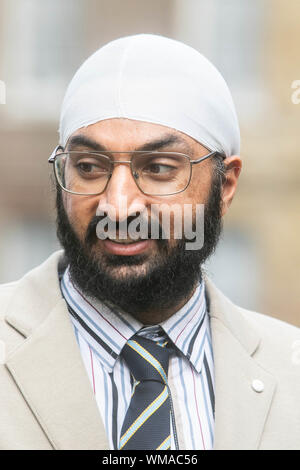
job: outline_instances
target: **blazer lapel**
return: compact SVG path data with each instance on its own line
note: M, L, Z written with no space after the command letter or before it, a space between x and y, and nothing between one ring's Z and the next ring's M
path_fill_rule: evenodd
M8 357L6 365L29 406L52 445L56 449L105 449L109 448L104 428L88 377L85 370L65 302L61 297L59 290L58 281L56 281L57 286L49 286L50 293L55 294L56 303L49 312L40 314L43 319L38 326L36 309L39 299L35 305L33 297L30 304L35 312L23 312L19 315L12 309L13 314L5 319L19 331L29 332L27 339L14 351ZM47 277L36 277L43 272L37 271L33 276L36 282L35 289L47 283ZM20 301L20 295L24 290L25 280L14 297L14 303L16 307ZM29 317L34 323L34 328L30 324ZM50 304L55 303L52 297ZM55 267L58 264L53 259Z
M232 449L236 450L245 449L258 449L276 386L276 382L273 376L262 368L255 360L255 352L260 346L260 338L253 325L245 315L242 310L230 302L210 281L206 279L210 309L213 349L215 368L215 438L214 449ZM264 386L264 390L260 393L255 390L252 385L254 380L260 380Z

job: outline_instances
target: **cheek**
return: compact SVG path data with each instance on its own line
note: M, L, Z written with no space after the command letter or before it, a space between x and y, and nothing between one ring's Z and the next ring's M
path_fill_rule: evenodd
M159 205L159 221L166 238L170 240L169 241L170 245L175 245L182 237L184 229L185 222L185 216L190 218L191 212L192 207L194 210L193 198L185 197L178 194L177 197L168 198L168 201L161 202ZM158 214L157 209L155 209L153 218L157 219Z
M211 174L205 174L201 173L197 176L196 171L194 177L187 191L188 191L187 197L190 203L197 204L204 204L207 202L210 192L212 182L212 178Z
M63 197L63 201L66 212L69 220L73 228L77 235L82 240L84 239L87 228L95 212L93 213L89 204L87 198L65 194Z
M168 205L176 210L170 211L171 215L170 222L170 232L172 240L176 237L176 233L182 233L188 226L191 230L192 228L197 216L197 220L202 217L203 211L203 207L196 207L198 206L207 204L211 188L211 174L208 172L201 180L201 182L197 179L195 174L194 177L186 191L178 194L168 201Z

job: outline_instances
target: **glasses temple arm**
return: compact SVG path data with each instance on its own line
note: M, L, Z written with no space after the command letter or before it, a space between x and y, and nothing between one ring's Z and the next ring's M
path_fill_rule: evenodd
M49 163L53 163L58 150L61 149L63 150L63 147L61 145L57 145L55 149L53 151L51 155L48 160Z
M221 156L223 160L227 157L219 152L215 151L214 151L196 160L190 160L191 164L196 164L201 162L215 155L217 155Z

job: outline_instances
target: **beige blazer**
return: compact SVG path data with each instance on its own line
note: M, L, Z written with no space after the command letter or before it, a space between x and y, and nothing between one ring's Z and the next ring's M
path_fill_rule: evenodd
M5 343L6 358L0 369L0 449L108 449L105 431L79 351L65 302L60 293L57 272L57 265L62 252L56 252L44 263L17 282L0 286L0 340ZM207 293L209 302L215 366L216 407L215 412L215 449L300 449L300 365L295 354L295 346L300 339L300 330L290 325L257 313L247 311L238 307L229 300L206 278ZM258 393L256 383L263 384L263 391ZM178 429L179 441L184 429Z

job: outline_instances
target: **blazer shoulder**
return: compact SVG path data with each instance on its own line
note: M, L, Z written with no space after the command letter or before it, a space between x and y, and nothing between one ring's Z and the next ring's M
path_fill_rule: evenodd
M20 280L6 284L0 285L0 341L5 344L6 351L9 352L17 346L45 319L52 309L61 299L61 295L57 269L62 255L61 251L53 254L42 264L25 274Z
M239 307L242 313L247 317L248 321L252 322L259 331L263 337L269 337L274 339L272 340L280 340L280 343L287 341L290 342L293 338L300 339L300 328L296 326L274 317L261 313L254 311L247 310L243 308Z
M292 348L300 338L300 328L287 323L283 321L259 312L249 310L235 304L213 284L210 278L206 276L205 281L207 293L208 306L210 317L215 320L220 321L243 346L250 354L263 351L266 353L270 350L270 357L276 358L281 352L283 348L286 356L288 349L290 352Z
M3 283L5 284L0 284L0 315L2 314L7 305L7 303L13 294L13 292L18 283L18 281L13 281L15 282Z
M4 284L0 284L0 332L1 330L1 324L4 320L7 311L11 300L13 298L15 290L18 284L18 281L14 281L16 282L12 282Z
M14 295L18 282L13 282L9 283L0 285L0 338L1 354L6 355L11 350L15 347L23 340L23 336L19 333L6 322L5 317L12 299L13 299Z
M278 377L285 377L288 382L293 381L300 393L300 328L273 317L257 312L241 309L242 313L255 328L261 338L259 346L254 355L255 359L265 368Z

